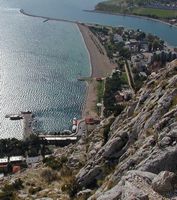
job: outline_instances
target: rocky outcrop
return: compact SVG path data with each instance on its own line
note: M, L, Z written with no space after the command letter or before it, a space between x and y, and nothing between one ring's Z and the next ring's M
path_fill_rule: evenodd
M78 173L76 179L81 188L85 188L93 186L92 182L94 179L94 186L98 188L95 194L90 199L93 197L100 200L105 199L133 199L131 195L135 196L135 199L156 199L156 197L162 199L152 185L153 178L155 183L155 177L162 171L170 171L175 173L177 168L177 161L176 157L177 153L177 100L177 61L175 61L160 71L160 73L150 78L136 95L129 106L115 119L110 128L108 136L108 141L99 148L98 147L95 151L92 143L93 156L88 159L85 166ZM130 181L129 172L146 184L141 187L136 186L138 181ZM140 175L141 173L148 174L149 177L144 178ZM102 186L96 183L102 179ZM147 191L151 191L150 197ZM102 126L100 129L104 129ZM129 177L127 181L127 176Z
M152 183L152 186L155 191L159 193L163 193L162 194L173 191L177 185L176 186L177 182L177 175L172 172L167 171L164 171L160 172L156 177L156 179L155 177Z
M81 138L78 143L61 149L57 149L54 154L55 157L64 157L65 162L62 169L58 173L59 180L54 182L50 185L46 185L41 178L39 173L43 167L37 171L31 170L32 176L23 176L24 183L23 184L26 188L26 192L20 191L19 198L23 199L27 199L27 193L30 188L34 189L38 186L36 182L40 182L41 191L36 192L34 199L41 198L48 195L48 198L61 199L69 199L108 200L158 200L177 199L176 191L177 187L177 161L176 157L177 153L177 61L174 61L165 68L161 69L159 73L149 78L141 89L136 94L129 104L119 116L115 118L112 116L104 120L90 133Z

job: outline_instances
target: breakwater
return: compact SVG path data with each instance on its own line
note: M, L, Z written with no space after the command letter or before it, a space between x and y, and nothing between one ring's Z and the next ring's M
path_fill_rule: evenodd
M22 9L20 9L20 13L21 13L27 16L32 17L44 19L43 23L44 22L46 22L50 20L54 21L65 22L71 23L82 24L80 22L76 21L69 20L63 19L54 18L48 17L37 15L30 14L26 12Z

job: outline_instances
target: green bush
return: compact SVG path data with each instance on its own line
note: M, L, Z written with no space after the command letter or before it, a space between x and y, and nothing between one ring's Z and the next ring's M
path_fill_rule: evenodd
M72 198L76 195L78 190L79 190L78 185L76 183L75 177L72 176L68 179L67 179L66 183L63 183L62 187L61 185L61 189L62 191L67 193L70 197L71 198Z
M16 197L16 192L21 189L23 188L23 183L21 179L17 179L16 181L11 184L5 184L4 187L1 188L2 192L0 192L0 199L3 200L14 200L18 199Z
M51 157L45 158L43 160L43 164L44 162L46 166L49 167L54 170L60 170L62 168L63 164L65 164L67 161L67 157L63 156L60 158L56 158L52 156Z
M49 168L48 169L44 169L41 173L41 177L47 182L50 183L56 180L57 180L58 176L57 172Z
M41 191L41 187L30 187L29 189L29 193L33 195L34 194L40 191Z
M50 158L46 158L43 160L43 164L44 162L46 166L49 167L54 170L60 170L62 166L62 164L60 160L54 157L48 157Z

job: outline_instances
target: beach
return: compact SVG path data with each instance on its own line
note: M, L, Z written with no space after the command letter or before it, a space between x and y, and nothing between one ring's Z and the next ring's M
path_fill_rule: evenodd
M111 74L112 70L115 68L115 64L111 63L108 57L105 49L96 36L90 31L88 26L87 25L83 25L78 23L79 24L77 24L82 35L87 49L89 54L91 66L91 80L87 81L87 85L86 100L84 105L82 114L82 118L90 116L91 117L99 117L96 110L97 96L97 87L98 81L97 83L96 78L104 78Z

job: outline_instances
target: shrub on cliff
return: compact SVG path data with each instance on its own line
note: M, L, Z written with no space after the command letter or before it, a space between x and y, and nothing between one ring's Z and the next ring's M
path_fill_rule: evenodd
M41 173L41 177L47 182L50 183L56 180L57 180L58 176L57 172L51 169L47 168L48 169L44 169Z

